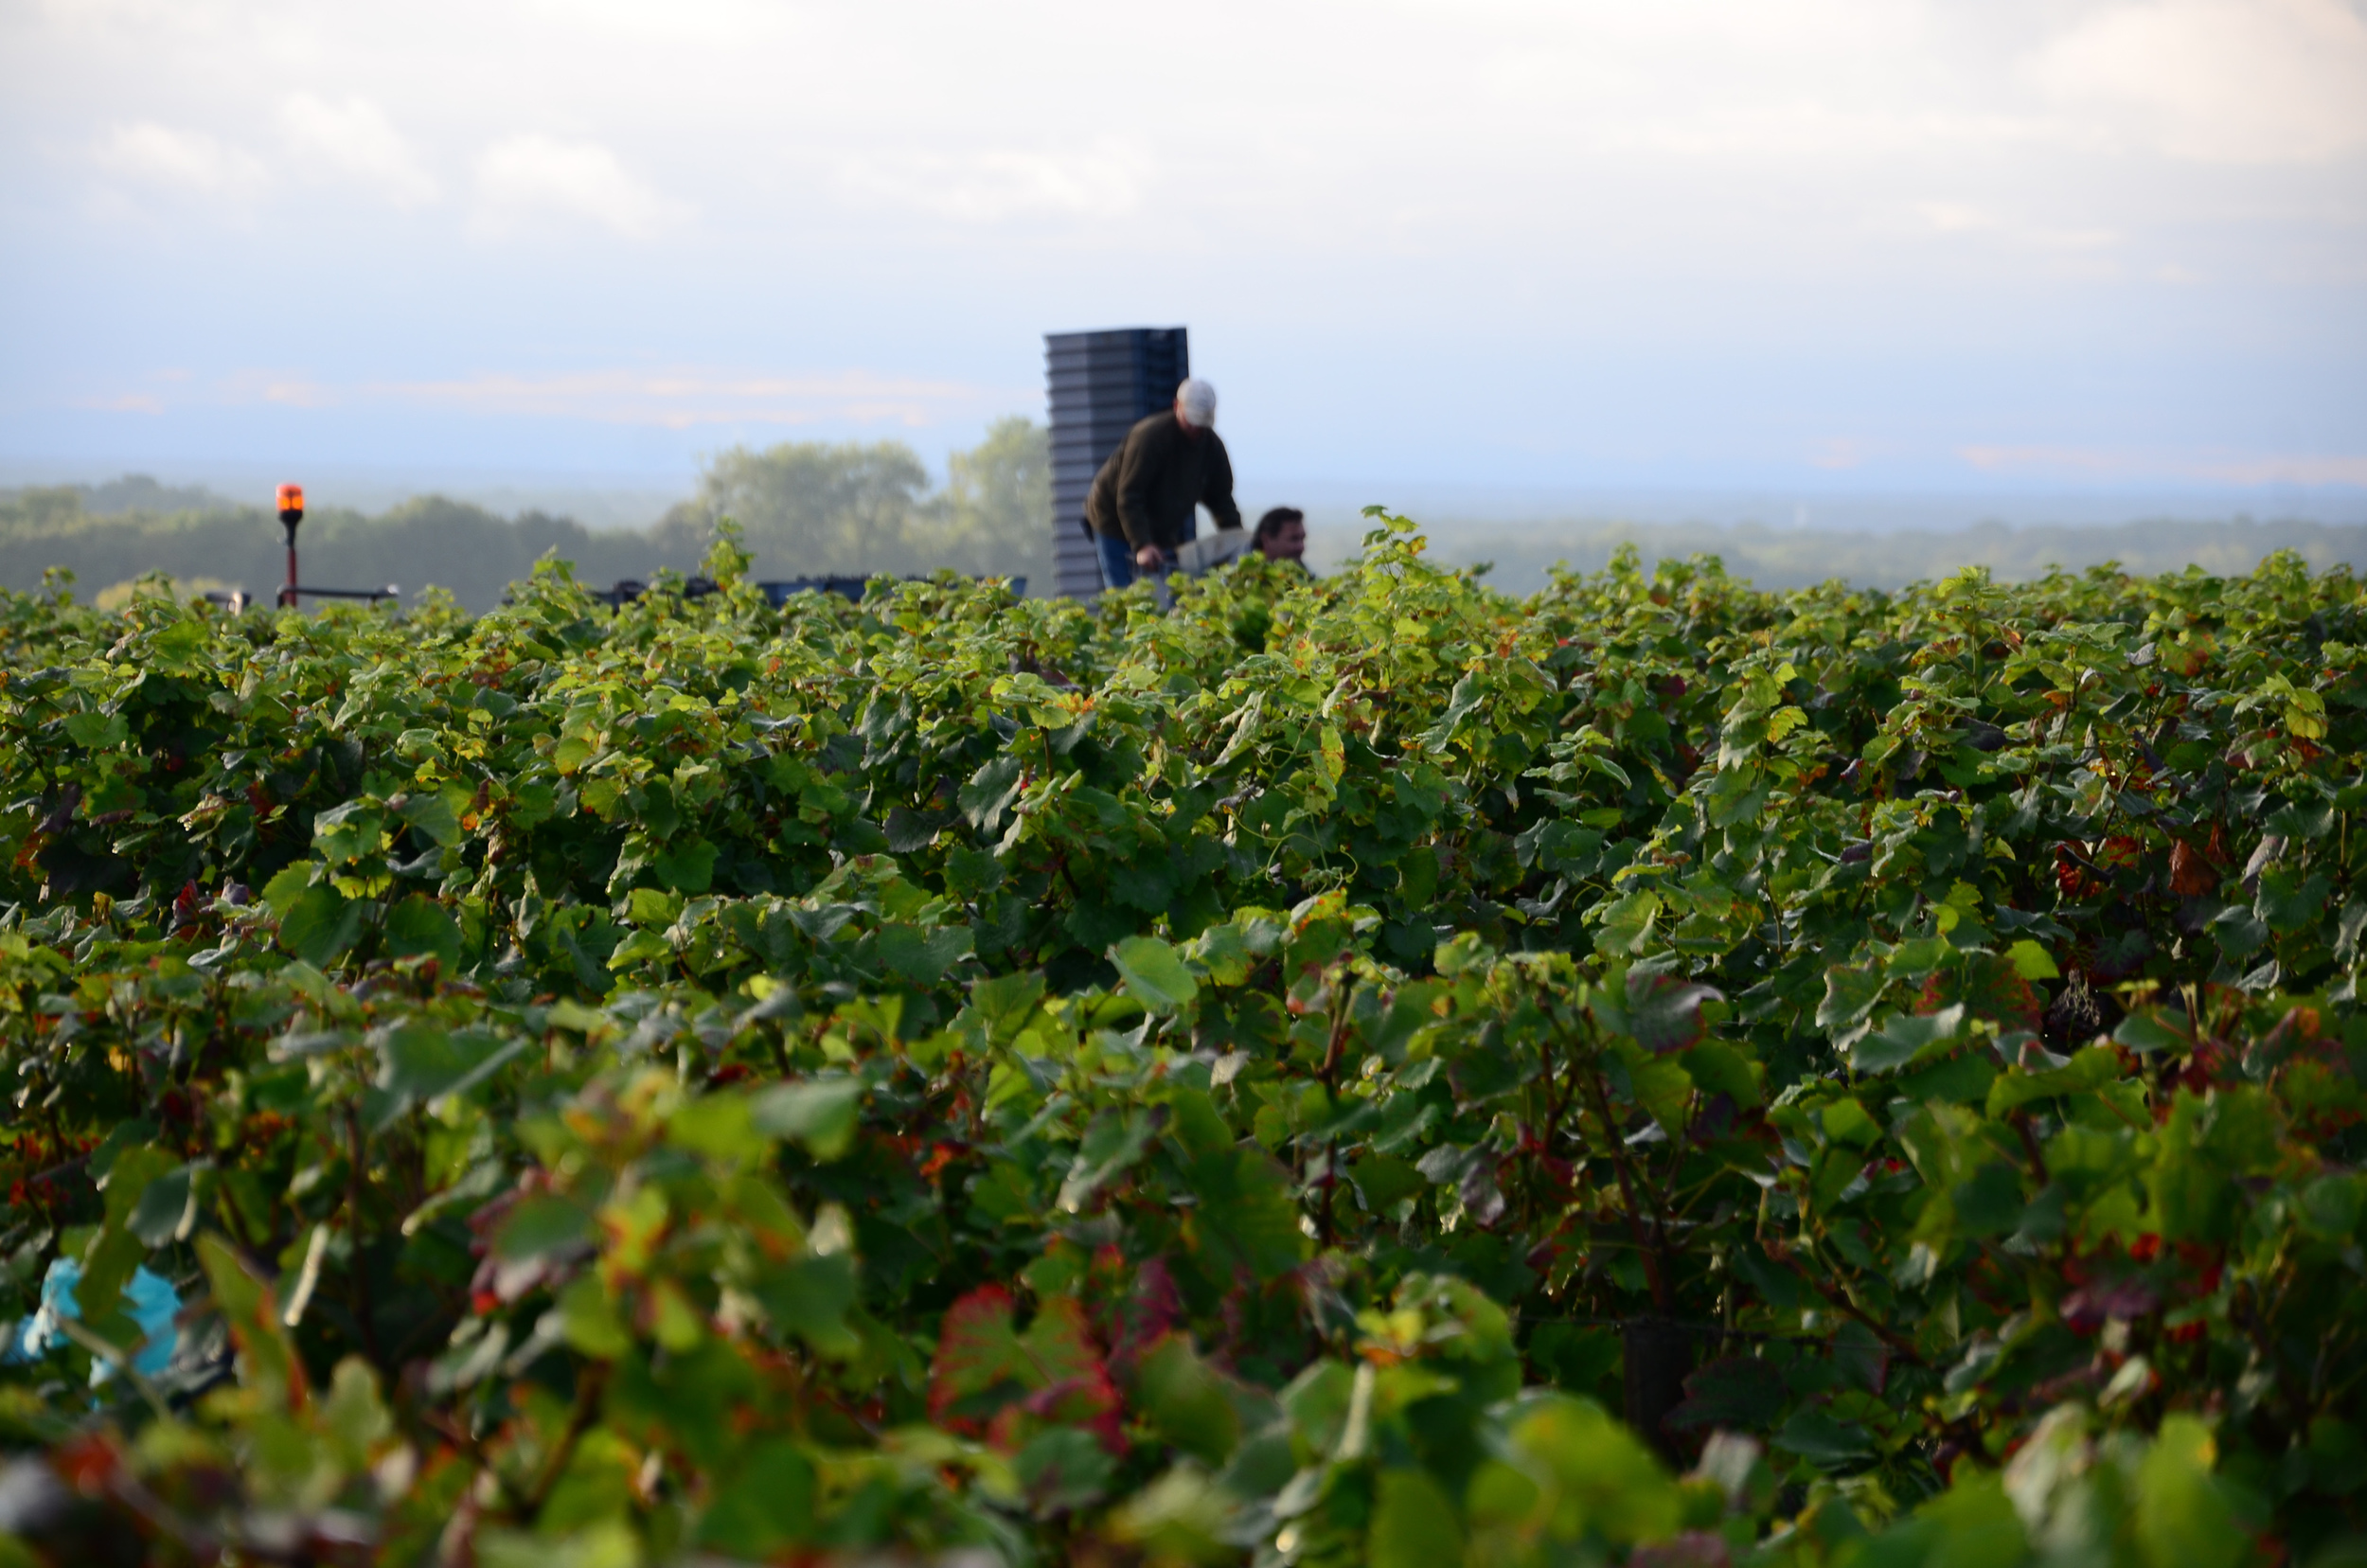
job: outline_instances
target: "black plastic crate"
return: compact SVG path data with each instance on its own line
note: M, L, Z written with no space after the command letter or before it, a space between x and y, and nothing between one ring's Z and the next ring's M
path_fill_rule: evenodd
M1187 330L1177 326L1045 335L1056 562L1055 592L1065 597L1091 597L1101 590L1096 550L1082 518L1094 475L1136 422L1171 405L1178 384L1190 375Z

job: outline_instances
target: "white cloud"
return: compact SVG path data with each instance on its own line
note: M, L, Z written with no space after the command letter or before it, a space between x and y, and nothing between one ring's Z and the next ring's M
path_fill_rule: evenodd
M165 413L165 403L153 394L133 392L70 400L70 406L96 411L132 413L159 416Z
M504 231L526 220L553 217L591 222L627 238L650 238L686 215L686 209L628 170L614 153L598 143L531 134L511 137L487 150L476 165L480 228Z
M1912 205L1913 221L1930 235L1978 238L2025 250L2068 253L2091 253L2109 250L2121 243L2121 236L2111 229L2097 226L2054 227L2035 223L2002 210L1959 202L1927 201Z
M357 96L334 103L310 93L297 93L282 102L278 120L293 154L317 175L366 187L399 207L409 208L434 201L440 192L437 183L418 161L404 139L378 105Z
M759 424L792 426L827 421L886 422L917 428L1001 411L1034 389L985 387L958 382L890 376L865 371L786 376L678 367L663 371L602 370L543 375L494 372L450 380L378 383L360 389L367 396L483 414L575 418L608 423L684 429L705 425Z
M1169 11L1043 0L825 5L792 0L424 0L395 9L278 0L0 0L0 198L48 234L0 382L161 391L174 419L196 395L129 380L152 354L196 365L204 385L282 339L317 345L355 429L483 416L530 444L543 416L613 421L614 451L770 421L960 420L959 402L899 383L817 386L762 375L644 373L678 364L890 366L982 384L1033 383L1041 330L1094 323L1189 321L1200 365L1228 388L1243 468L1484 470L1498 450L1608 454L1779 452L1873 477L1952 456L1964 443L2350 454L2367 452L2357 366L2367 330L2367 0L1201 0L1186 28ZM115 216L168 208L187 244L124 251ZM538 245L453 247L461 232L598 249L561 279ZM294 382L250 389L248 407L311 395ZM104 353L121 383L69 380ZM1375 379L1416 389L1370 413Z
M840 167L841 181L855 192L941 217L973 223L1034 216L1111 218L1132 212L1140 203L1139 159L1107 149L1098 152L1063 154L998 151L857 156Z
M187 194L219 198L245 196L265 184L264 169L257 159L203 133L172 128L151 121L115 127L95 148L96 162L110 172Z
M214 401L231 404L267 403L290 408L317 409L335 407L345 400L339 389L321 382L299 370L245 368L216 381L209 394Z
M2145 0L2107 9L2039 50L2028 67L2037 83L2070 107L2098 107L2126 116L2139 133L2175 156L2226 163L2305 162L2339 156L2367 148L2367 19L2347 0Z

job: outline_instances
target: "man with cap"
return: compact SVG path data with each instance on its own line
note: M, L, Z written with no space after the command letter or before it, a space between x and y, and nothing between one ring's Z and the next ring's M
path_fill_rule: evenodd
M1172 409L1140 420L1098 471L1088 497L1085 518L1095 537L1105 585L1113 590L1130 585L1139 571L1151 574L1173 563L1177 548L1196 535L1196 507L1205 504L1222 529L1240 529L1243 521L1233 495L1233 474L1225 447L1213 429L1217 394L1209 383L1193 377L1180 384Z

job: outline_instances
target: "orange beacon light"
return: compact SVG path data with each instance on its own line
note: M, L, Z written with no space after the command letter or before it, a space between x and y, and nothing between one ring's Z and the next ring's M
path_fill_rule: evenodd
M383 588L355 589L300 587L296 543L298 526L304 516L304 499L302 486L283 483L276 490L277 516L285 527L287 545L287 578L277 598L282 608L298 608L301 596L330 598L365 600L374 605L382 599L400 599L398 586L390 584Z
M296 531L304 514L304 501L302 486L294 484L280 484L276 492L277 514L286 531L287 561L287 578L278 598L279 606L295 609L298 602L298 574L296 549Z

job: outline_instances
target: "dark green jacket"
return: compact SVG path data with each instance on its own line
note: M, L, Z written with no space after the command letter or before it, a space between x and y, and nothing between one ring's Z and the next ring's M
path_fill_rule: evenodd
M1237 529L1243 523L1233 494L1233 474L1224 443L1213 430L1187 436L1170 409L1140 420L1097 472L1087 501L1085 518L1096 534L1123 538L1137 549L1148 543L1169 552L1184 541L1198 505L1207 506L1221 528Z

